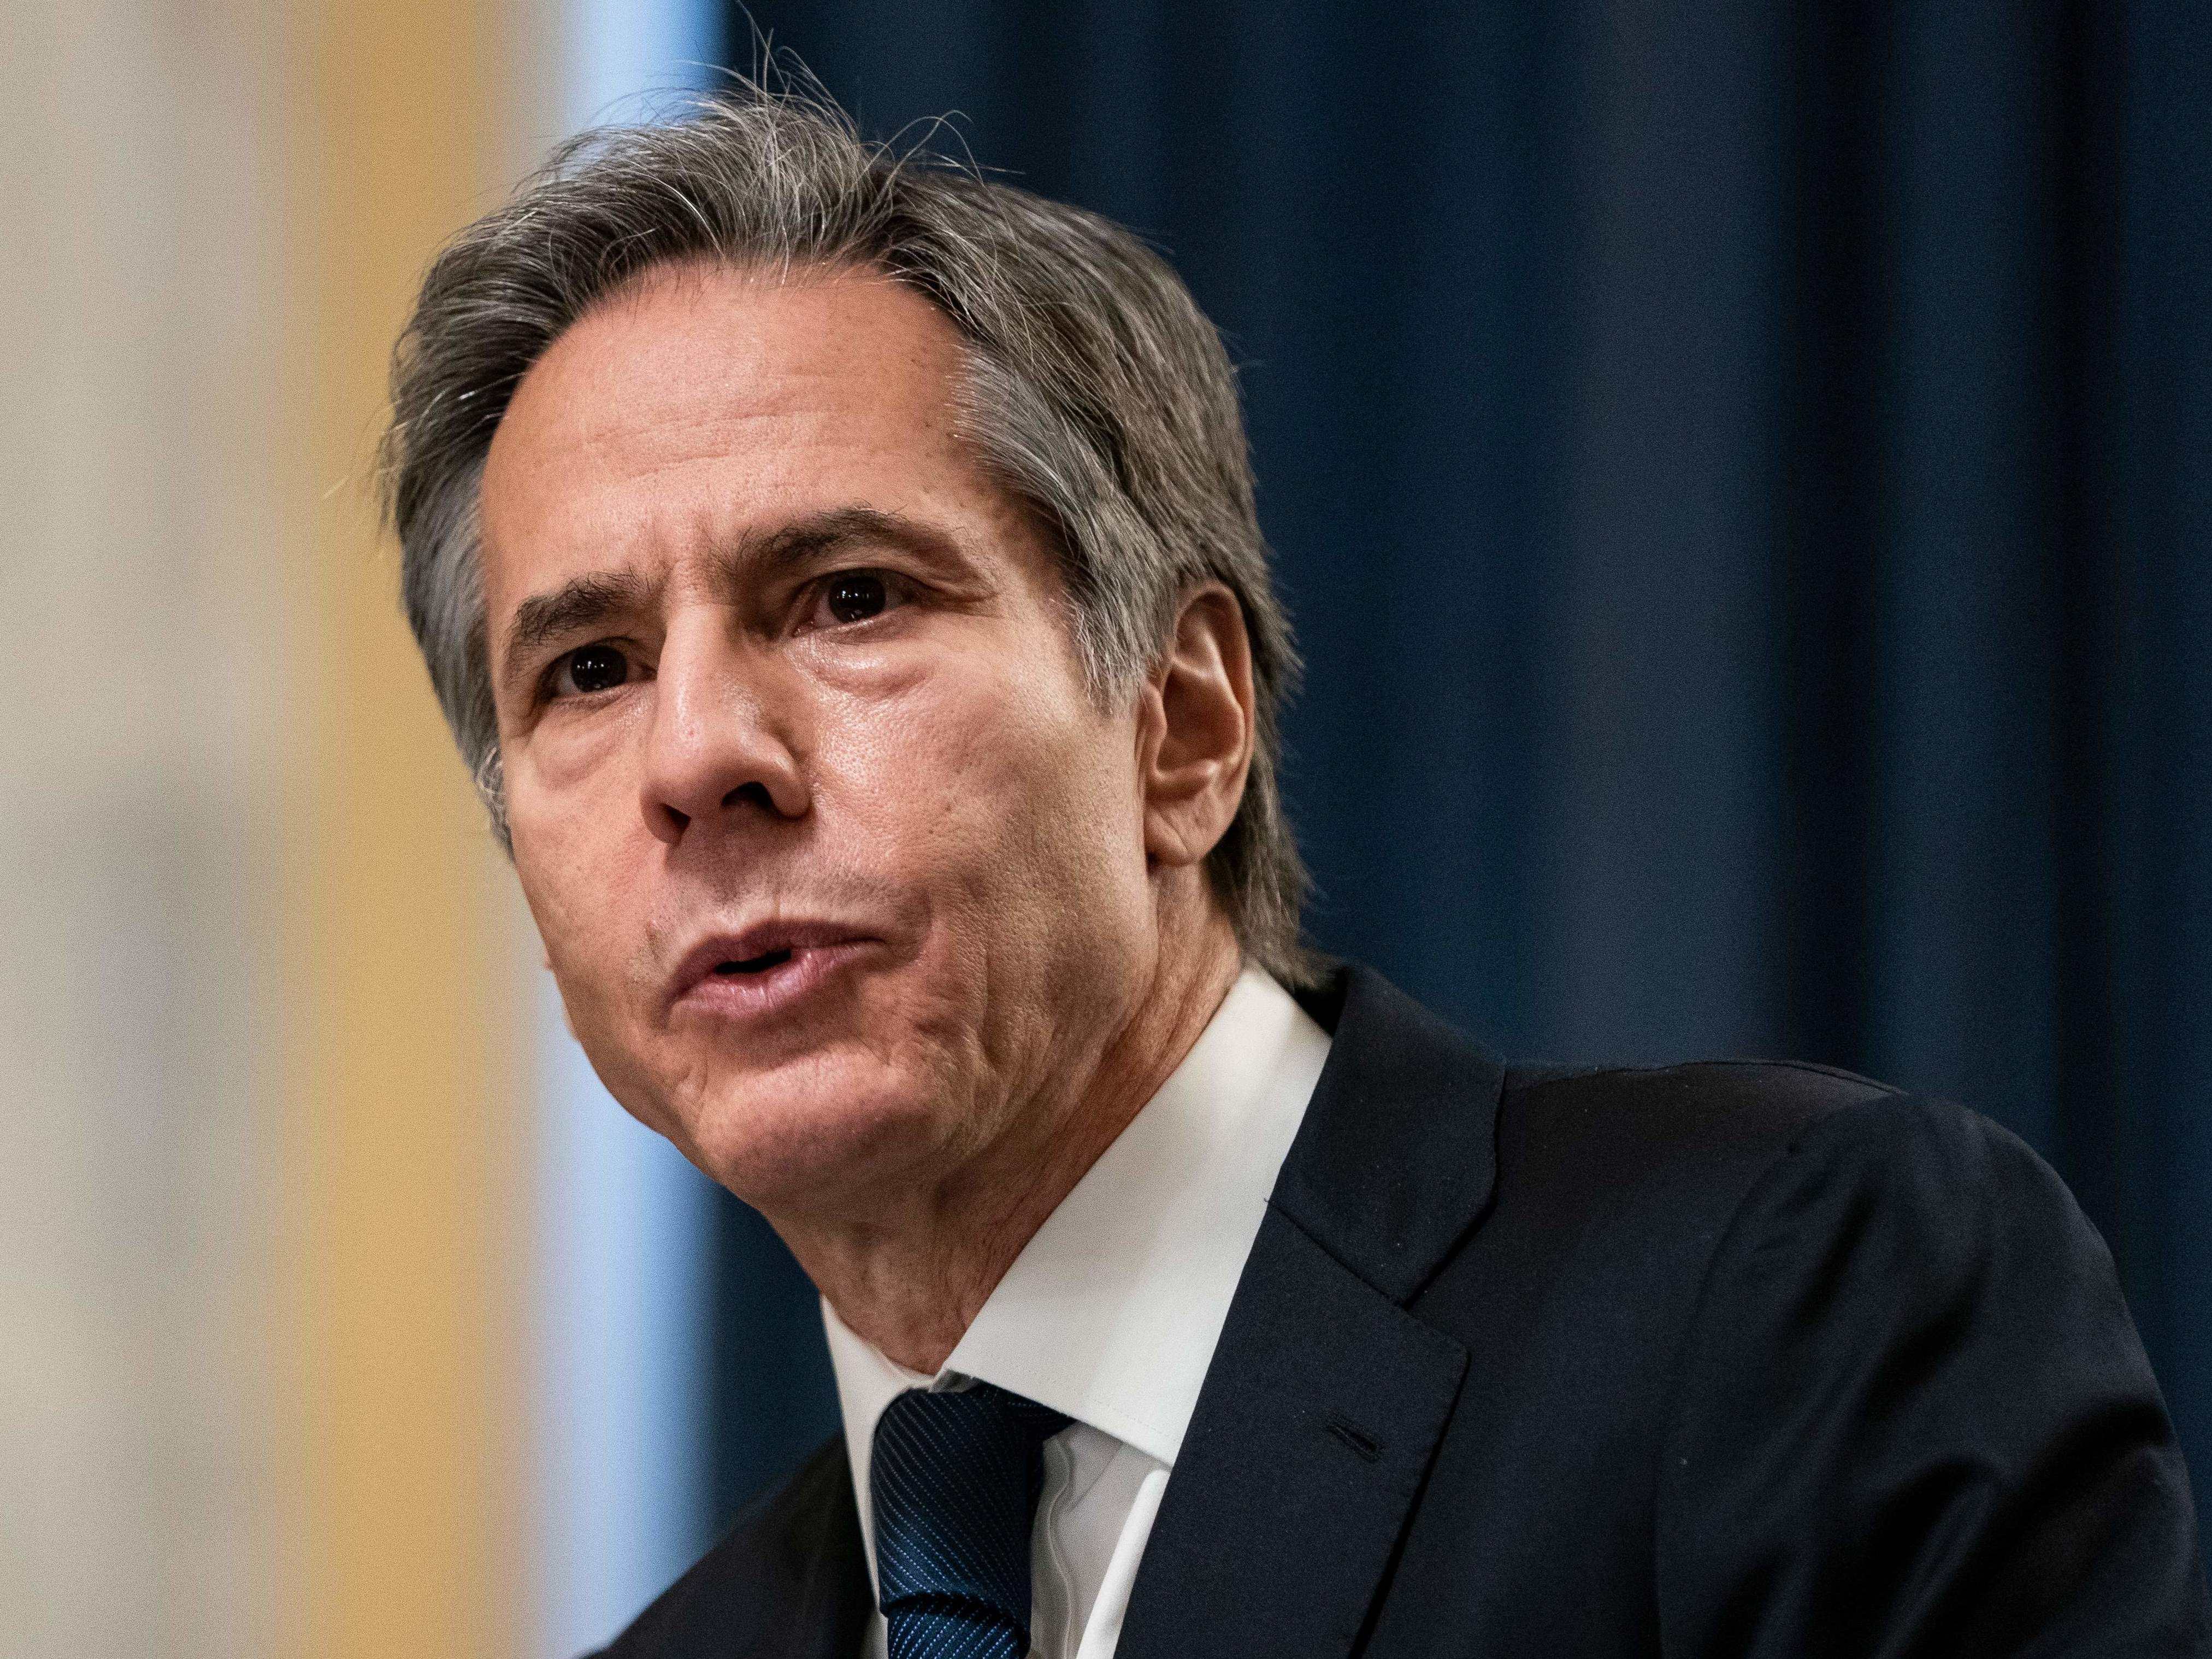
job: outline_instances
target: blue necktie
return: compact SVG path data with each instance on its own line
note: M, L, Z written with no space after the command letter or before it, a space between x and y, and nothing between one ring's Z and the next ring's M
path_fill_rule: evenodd
M888 1406L875 1430L870 1483L881 1607L888 1621L890 1659L1023 1659L1030 1649L1030 1534L1042 1480L1042 1444L1071 1419L993 1385L979 1383L962 1392L907 1391Z

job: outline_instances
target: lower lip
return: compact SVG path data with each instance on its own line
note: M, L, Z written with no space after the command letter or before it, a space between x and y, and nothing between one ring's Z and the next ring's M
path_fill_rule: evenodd
M787 1012L817 992L868 949L873 941L856 940L836 945L794 950L787 959L774 967L751 973L709 973L689 988L674 1006L723 1018L758 1018Z

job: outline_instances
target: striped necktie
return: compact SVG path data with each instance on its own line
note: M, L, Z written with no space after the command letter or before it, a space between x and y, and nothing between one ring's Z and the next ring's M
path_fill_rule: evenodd
M1070 1419L988 1383L957 1392L907 1391L888 1406L875 1428L870 1485L881 1606L888 1624L890 1659L1023 1659L1030 1648L1030 1535L1042 1479L1042 1443L1069 1424Z

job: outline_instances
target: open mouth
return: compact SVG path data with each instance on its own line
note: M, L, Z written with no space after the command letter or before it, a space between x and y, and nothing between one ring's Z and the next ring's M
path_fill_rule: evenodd
M752 1017L794 1007L842 975L847 966L869 951L876 941L843 925L795 918L700 940L672 975L668 994L672 1006L689 1002L719 1017Z
M793 953L791 948L781 948L741 960L727 960L716 963L712 971L716 975L726 976L762 974L789 962Z

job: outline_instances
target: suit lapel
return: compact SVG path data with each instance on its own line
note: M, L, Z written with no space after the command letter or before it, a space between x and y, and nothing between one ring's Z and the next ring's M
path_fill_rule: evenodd
M875 1602L849 1471L840 1437L837 1465L841 1477L830 1510L797 1567L793 1619L788 1628L798 1639L766 1650L796 1659L850 1659L860 1651Z
M873 1602L842 1435L821 1447L784 1486L745 1511L726 1536L596 1659L690 1659L710 1654L726 1659L851 1659L860 1652Z
M1247 1655L1278 1659L1340 1659L1352 1652L1456 1396L1468 1359L1463 1347L1405 1311L1405 1305L1481 1217L1495 1182L1494 1129L1503 1067L1366 969L1343 970L1312 1009L1335 1033L1330 1055L1241 1279L1143 1562L1117 1652L1121 1659Z

